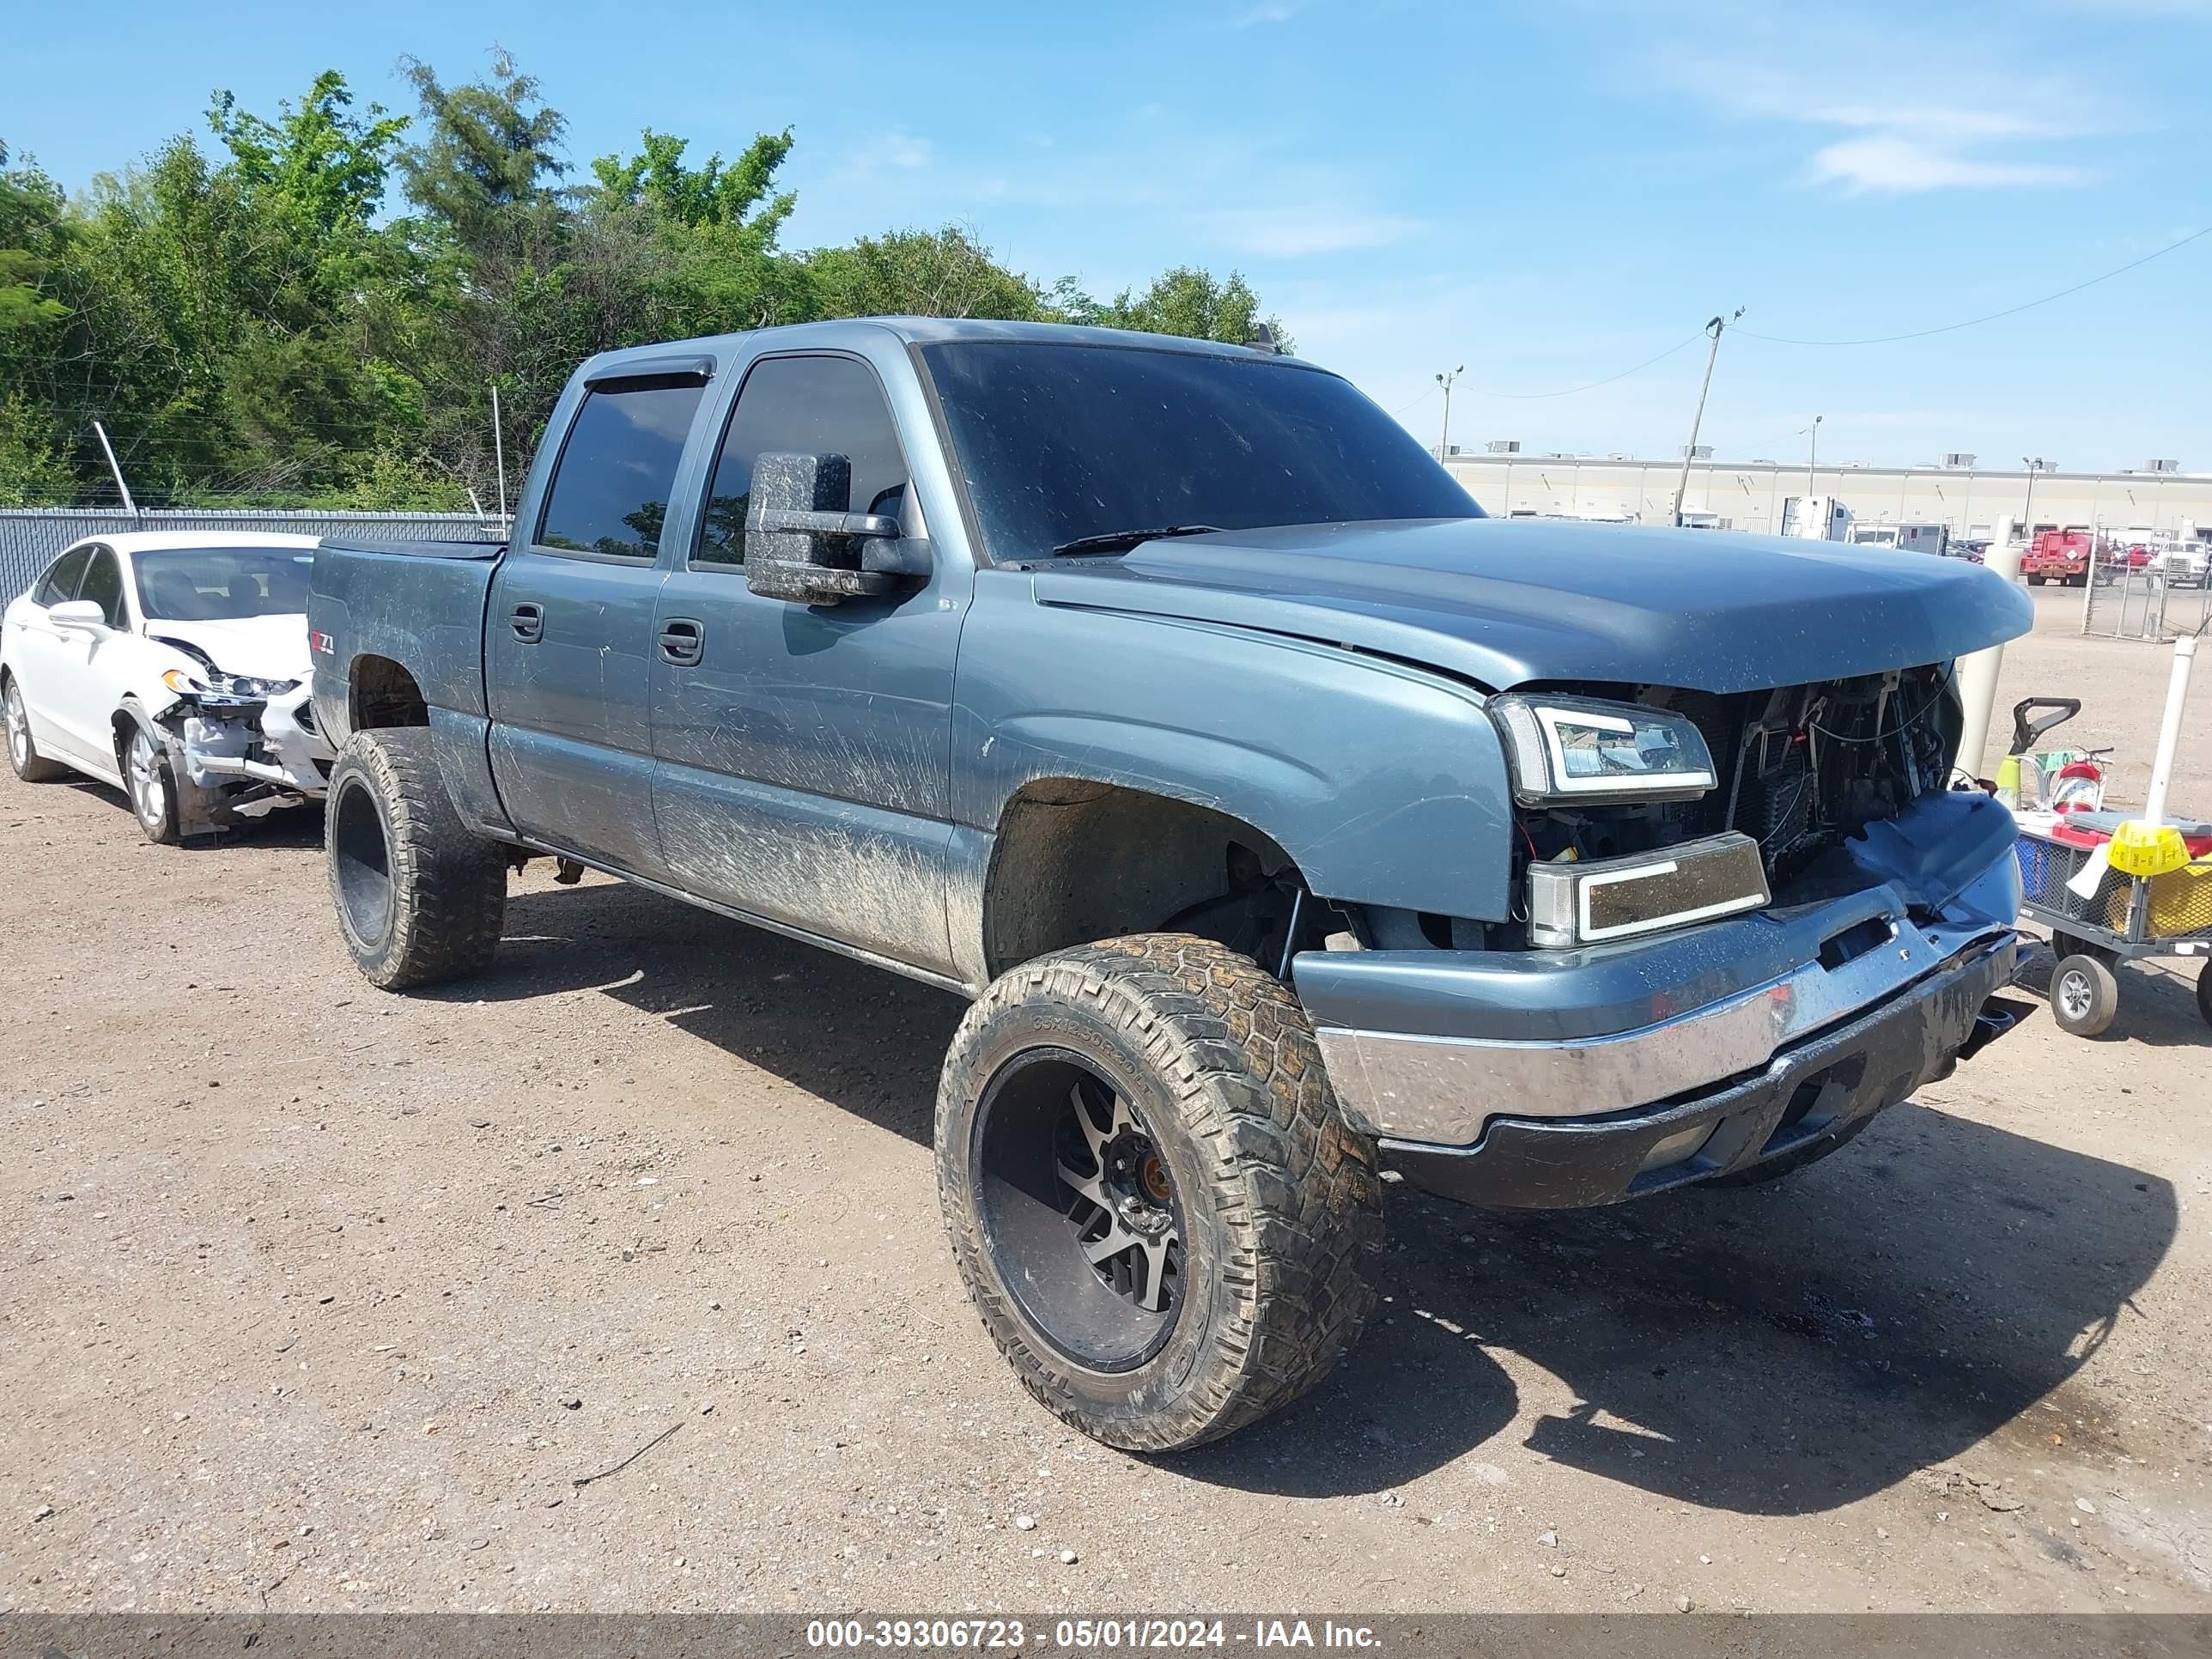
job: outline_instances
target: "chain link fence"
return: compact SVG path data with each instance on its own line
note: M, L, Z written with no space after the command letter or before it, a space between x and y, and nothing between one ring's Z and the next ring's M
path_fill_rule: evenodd
M72 544L90 536L142 531L249 531L318 536L345 534L392 539L502 539L507 532L503 520L469 514L244 509L149 509L135 514L118 509L24 508L0 510L0 605L27 590L48 563Z
M2088 574L2084 591L2081 632L2085 635L2166 643L2183 635L2205 633L2212 618L2212 579L2208 579L2205 552L2180 546L2132 544L2099 538L2092 542Z

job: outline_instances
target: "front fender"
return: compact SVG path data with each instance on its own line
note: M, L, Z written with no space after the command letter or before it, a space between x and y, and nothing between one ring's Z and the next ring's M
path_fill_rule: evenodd
M1448 678L1388 659L1255 630L1121 612L1032 604L1021 573L984 571L962 641L954 715L953 813L962 823L994 830L1012 795L1036 779L1072 778L1142 790L1224 812L1261 830L1296 861L1314 892L1334 899L1497 921L1509 915L1510 795L1502 748L1477 691Z

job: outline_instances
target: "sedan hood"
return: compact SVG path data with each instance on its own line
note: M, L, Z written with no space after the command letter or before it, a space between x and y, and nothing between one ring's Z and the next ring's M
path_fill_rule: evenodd
M239 618L187 621L149 617L144 627L149 638L179 641L202 650L226 673L271 680L303 680L309 675L312 662L303 612Z
M2025 634L2034 614L2026 594L1990 571L1924 554L1736 533L1491 519L1364 522L1231 532L1146 543L1120 557L1041 562L1034 577L1038 601L1240 626L1354 647L1440 668L1495 690L1535 681L1664 684L1724 694L1943 661Z

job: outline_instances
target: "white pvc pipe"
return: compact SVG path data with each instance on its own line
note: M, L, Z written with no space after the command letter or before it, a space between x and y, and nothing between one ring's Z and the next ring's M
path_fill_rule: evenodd
M1983 776L1982 764L1995 704L2004 648L2002 643L1960 658L1956 669L1962 698L1964 723L1956 765L1974 778ZM2001 532L1984 554L1984 568L1994 572L2008 583L2017 582L2021 550L2011 544L2008 537ZM2008 520L2000 526L2001 532L2009 528Z
M2153 828L2164 824L2168 787L2179 741L2184 711L2198 639L2192 634L2176 640L2173 662L2142 823Z

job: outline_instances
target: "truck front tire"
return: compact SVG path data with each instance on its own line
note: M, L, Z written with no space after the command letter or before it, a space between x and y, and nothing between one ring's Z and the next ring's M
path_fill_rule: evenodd
M935 1126L940 1195L958 1269L990 1334L1032 1395L1073 1426L1111 1446L1140 1451L1176 1451L1223 1437L1292 1401L1323 1379L1354 1341L1372 1305L1383 1229L1374 1146L1341 1121L1304 1012L1287 988L1245 957L1195 936L1164 934L1115 939L1046 956L1014 969L993 984L963 1018L945 1062Z
M491 963L501 933L507 885L506 857L499 845L471 832L455 812L438 771L428 728L409 727L359 732L348 740L331 775L326 806L326 863L332 898L344 945L364 975L378 988L392 991L422 987L482 971Z

